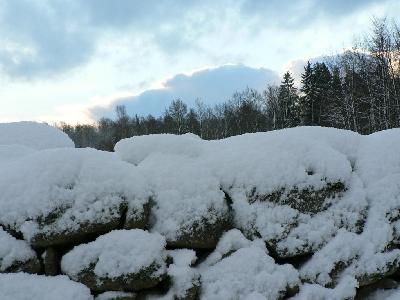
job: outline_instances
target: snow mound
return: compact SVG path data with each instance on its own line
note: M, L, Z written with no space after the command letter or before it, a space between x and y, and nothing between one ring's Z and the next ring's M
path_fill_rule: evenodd
M39 275L30 275L23 273L17 273L15 274L0 274L0 299L5 300L30 300L34 299L47 300L91 300L93 299L88 288L81 284L69 280L67 276L48 277Z
M364 182L369 185L387 176L400 173L400 128L396 128L379 132L363 137L362 142L359 147L357 158L356 171Z
M78 279L78 275L83 271L89 269L90 266L94 264L94 272L96 276L101 277L114 278L130 274L138 273L154 264L157 265L156 271L150 276L158 276L165 272L165 238L158 234L152 234L142 230L116 230L104 235L89 243L77 246L72 250L63 256L61 264L63 272L75 279Z
M163 155L181 155L189 157L197 157L202 151L202 140L194 134L189 133L180 136L171 134L156 134L139 136L123 139L116 144L115 151L120 155L122 159L134 164L138 164L150 156Z
M38 150L54 148L76 147L73 142L65 133L58 129L43 123L29 122L15 122L13 123L0 123L0 145L21 145Z

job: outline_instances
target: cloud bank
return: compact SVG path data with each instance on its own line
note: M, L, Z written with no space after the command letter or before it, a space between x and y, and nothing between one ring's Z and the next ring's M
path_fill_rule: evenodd
M275 84L279 82L279 77L277 73L271 70L263 68L253 68L242 65L226 65L218 67L204 69L188 74L179 74L163 82L162 87L147 90L137 95L112 100L108 106L96 106L89 109L90 116L94 119L98 119L102 117L113 117L116 105L125 105L127 109L128 114L133 115L137 114L144 116L151 114L156 116L161 115L172 100L176 99L180 99L187 103L189 107L194 107L196 99L200 99L204 104L213 105L228 100L234 92L243 90L247 87L262 90L269 84Z

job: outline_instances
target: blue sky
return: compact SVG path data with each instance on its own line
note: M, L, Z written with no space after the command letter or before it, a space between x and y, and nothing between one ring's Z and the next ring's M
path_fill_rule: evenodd
M129 112L143 114L161 112L171 99L180 98L191 104L197 97L210 104L225 100L236 90L240 90L247 86L261 89L268 83L276 82L284 70L291 69L296 70L309 58L338 53L352 44L354 37L367 31L373 16L400 17L400 3L396 0L376 0L334 1L327 0L269 1L252 0L188 1L72 0L0 0L0 121L24 120L86 122L103 115L112 116L115 104L126 104Z

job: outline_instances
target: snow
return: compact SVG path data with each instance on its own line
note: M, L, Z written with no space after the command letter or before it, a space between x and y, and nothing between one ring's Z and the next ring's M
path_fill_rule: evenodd
M124 292L114 291L108 291L110 292L105 292L96 296L95 299L96 300L114 300L119 298L120 297L132 297L132 298L136 295L133 293Z
M27 155L3 165L0 175L0 204L2 208L0 212L0 223L22 232L29 242L38 233L44 233L61 232L75 230L83 223L106 222L119 212L119 207L125 200L139 211L148 200L150 193L141 177L131 165L121 161L112 153L104 152L91 149L71 149L52 149L40 151ZM45 217L51 213L60 211L64 213L53 224L45 225L39 224L38 218Z
M184 297L187 291L195 285L200 285L199 276L199 272L190 266L197 260L195 251L187 249L168 250L168 255L173 258L173 263L168 266L167 274L169 275L172 280L172 286L168 293L161 299L174 299L177 297L185 298Z
M31 249L28 243L22 240L18 240L10 235L1 228L0 229L0 272L4 272L6 269L19 262L22 263L27 261L36 257L36 253Z
M155 134L139 136L123 139L116 144L115 151L120 154L121 158L133 164L138 164L149 157L160 154L175 155L180 155L193 158L199 156L202 150L202 141L198 136L189 133L189 134L180 135L166 134Z
M300 283L297 271L290 265L277 265L271 257L266 254L266 249L262 249L258 245L239 249L229 256L216 263L216 264L207 268L201 273L202 287L201 299L211 300L215 299L249 299L254 298L256 294L258 298L277 299L284 295L288 287L292 288Z
M81 284L69 280L67 276L48 277L40 275L31 275L23 273L17 273L15 274L0 274L0 299L5 300L30 300L34 299L47 300L91 300L93 299L88 288Z
M0 145L19 145L38 150L54 148L75 147L73 141L69 138L67 134L56 128L43 123L29 122L15 122L13 123L0 123Z
M379 132L363 137L362 142L359 147L357 155L358 158L356 166L356 171L367 186L387 176L400 173L400 128L396 128Z
M332 289L323 287L317 284L305 284L301 286L300 291L297 295L290 299L295 300L337 300L353 299L356 294L356 289L358 285L357 281L353 277L349 276L343 278L336 287Z
M201 264L200 269L204 269L205 267L214 265L221 260L226 256L239 249L252 246L259 247L265 251L265 245L263 241L259 240L250 241L237 229L232 229L224 234L220 239L217 245L215 250L209 255L205 261Z
M62 258L61 265L62 271L67 274L72 278L76 279L81 271L88 269L91 264L95 264L94 270L95 276L106 278L115 278L125 275L137 273L155 263L158 269L151 275L156 277L165 273L165 259L166 255L165 248L165 238L158 234L148 232L138 229L134 230L116 230L99 237L94 241L89 243L76 246Z
M3 163L7 163L20 158L27 155L35 152L36 150L33 149L22 145L0 145L0 164Z

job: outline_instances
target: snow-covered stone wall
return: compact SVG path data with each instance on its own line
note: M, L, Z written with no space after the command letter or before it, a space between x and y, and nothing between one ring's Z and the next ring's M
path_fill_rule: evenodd
M367 136L333 128L303 127L237 136L217 141L205 141L194 135L149 135L125 139L117 143L114 154L91 149L75 149L72 142L62 133L44 124L24 123L0 124L0 274L0 299L33 299L30 291L33 285L36 299L221 299L382 299L396 296L400 271L400 129L387 130ZM63 288L68 288L68 293L62 294ZM12 284L16 279L21 285ZM56 293L60 298L52 298Z

